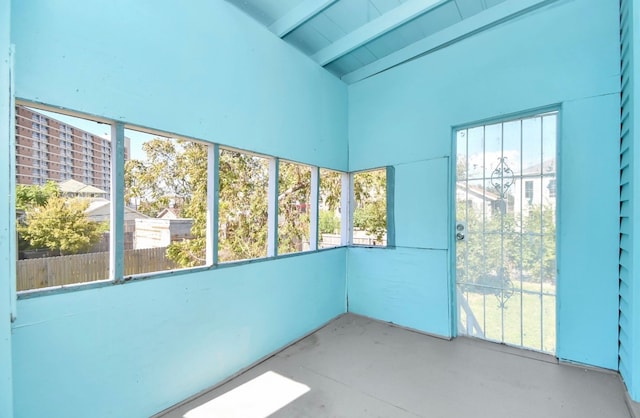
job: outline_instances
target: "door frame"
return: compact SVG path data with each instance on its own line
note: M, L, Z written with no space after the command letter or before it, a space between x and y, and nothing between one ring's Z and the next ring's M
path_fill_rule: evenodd
M557 112L556 143L556 190L557 196L555 218L556 216L556 300L555 304L556 356L558 351L558 334L560 329L559 312L560 288L558 284L561 279L559 267L561 254L560 238L561 234L561 225L559 221L562 208L561 200L562 192L562 162L560 157L561 153L562 124L562 103L545 106L509 113L502 114L498 117L490 117L469 122L451 125L450 130L450 141L449 176L450 180L449 184L448 231L449 264L448 275L448 285L449 291L448 295L450 327L450 334L452 338L458 337L458 299L456 290L457 276L456 262L457 242L455 235L456 220L457 150L457 138L456 134L458 130L471 128L483 125L506 122L519 119L524 119L548 112Z

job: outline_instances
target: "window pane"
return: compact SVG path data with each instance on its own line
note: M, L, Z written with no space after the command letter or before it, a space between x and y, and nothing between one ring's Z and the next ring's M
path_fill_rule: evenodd
M267 253L268 160L254 155L228 150L220 150L220 181L219 204L219 242L218 257L220 262L266 257Z
M320 173L319 229L319 241L318 248L327 248L341 245L341 210L342 173L321 168Z
M125 161L125 244L124 265L125 275L154 272L206 265L206 236L208 145L180 138L158 136L134 130L127 129L124 134L131 147L132 159Z
M109 265L110 162L111 158L110 126L85 119L20 106L16 106L16 208L19 257L17 264L17 291L108 279Z
M310 233L310 205L311 183L311 168L304 165L281 161L279 168L278 224L278 254L306 251L310 249L309 241Z
M360 245L386 246L387 234L386 191L386 169L382 168L376 170L354 173L354 192L356 204L353 217L353 244Z

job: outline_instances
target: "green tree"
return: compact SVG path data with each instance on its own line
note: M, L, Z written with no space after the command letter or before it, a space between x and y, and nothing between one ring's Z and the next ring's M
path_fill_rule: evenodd
M27 212L24 223L18 225L18 233L34 248L46 248L61 255L82 253L87 251L100 240L104 230L104 226L97 222L90 221L84 212L88 206L88 201L79 199L65 199L61 197L49 197L43 206L31 206Z
M522 219L509 212L496 211L483 214L470 203L467 208L464 201L458 201L456 208L458 220L467 219L466 241L457 241L456 252L458 271L458 279L470 283L482 283L498 276L515 280L519 279L537 281L544 280L551 281L555 280L556 258L555 235L556 231L554 215L556 210L550 206L530 206L527 213Z
M228 261L264 257L267 253L267 225L268 161L263 158L244 153L226 150L221 150L220 157L219 226L219 261Z
M532 281L554 281L556 277L556 242L555 211L553 207L545 204L542 208L535 205L529 208L529 212L524 221L523 228L527 233L526 239L523 242L523 267Z
M340 226L340 218L332 211L320 210L319 215L319 231L324 234L334 234L339 232Z
M374 236L377 241L381 241L387 232L386 171L385 169L376 170L358 173L354 174L354 193L357 206L354 211L353 220L353 227L365 231L369 234Z
M57 183L48 180L44 185L16 185L16 209L25 211L34 206L44 206L50 198L60 196L60 191Z
M191 239L171 244L167 250L167 256L182 266L202 265L205 261L206 238L207 154L207 145L179 139L156 138L143 144L146 159L128 161L125 166L125 200L147 215L154 216L171 203L179 210L180 216L194 220L191 232ZM221 150L219 164L219 261L228 261L266 256L267 240L267 226L268 160L254 155L228 150ZM279 254L300 250L309 239L309 213L311 182L311 172L308 166L281 161L279 184ZM385 177L375 172L368 172L356 187L356 198L361 203L364 210L356 212L361 220L359 226L377 236L385 235L386 229L386 214ZM335 210L340 203L341 185L340 175L327 177L321 186L323 198L330 209ZM373 208L384 220L374 219L367 204L374 201Z
M309 243L310 231L310 203L311 181L311 169L307 166L285 162L281 162L279 168L278 224L278 253L283 254L303 250L304 243Z
M179 209L188 206L195 190L200 190L204 187L206 197L207 145L181 139L155 138L142 144L146 156L145 160L130 160L125 163L125 201L139 211L154 218L161 210L172 204Z
M162 138L155 138L144 143L142 148L147 157L143 160L128 160L125 165L125 201L139 211L154 218L162 210L172 205L178 210L181 217L194 219L191 231L191 239L173 243L167 248L167 256L182 266L195 266L204 264L206 260L205 250L206 246L207 145L182 139Z

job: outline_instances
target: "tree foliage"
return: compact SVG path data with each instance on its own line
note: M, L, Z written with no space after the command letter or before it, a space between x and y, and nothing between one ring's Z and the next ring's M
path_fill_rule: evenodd
M499 211L483 214L472 205L465 205L464 200L457 203L457 219L461 220L466 218L467 224L466 232L467 240L457 242L457 263L459 280L469 283L486 284L496 277L513 280L539 281L554 281L556 276L555 211L549 204L542 207L533 205L528 208L521 217L511 212L503 213Z
M128 160L125 164L125 201L142 213L154 217L162 210L172 205L180 209L188 207L195 192L203 192L206 199L207 145L181 139L155 138L142 144L146 156L145 160Z
M353 220L354 228L363 230L374 236L377 241L381 241L386 233L387 230L386 171L383 169L364 172L356 173L354 177L354 193L357 206L354 211Z
M335 234L339 232L341 224L340 218L332 211L320 210L319 215L319 229L320 233L327 234Z
M279 168L278 224L278 253L283 254L303 250L305 243L308 247L310 234L310 204L311 182L311 169L307 166L285 162L281 162Z
M16 209L25 211L34 206L44 206L50 198L60 196L60 191L57 183L48 180L44 185L23 185L21 184L16 186Z
M194 219L191 239L171 244L166 255L184 267L204 264L206 247L207 145L179 139L156 138L142 145L146 156L145 160L129 160L125 166L125 200L143 213L153 217L170 204L180 211L180 216ZM227 261L265 257L267 252L268 206L268 160L251 154L221 149L219 163L219 204L218 208L219 228L219 261ZM278 224L278 253L285 253L302 250L309 244L310 226L310 214L311 170L309 166L281 161L279 169ZM356 210L360 220L359 226L377 236L386 233L386 209L384 201L384 178L374 172L366 174L356 188L356 199L362 203L362 208ZM321 193L326 204L332 211L339 207L341 191L341 178L339 172L321 181ZM374 219L376 213L384 218L382 222Z
M87 217L85 213L89 201L80 199L67 199L57 196L50 196L43 206L31 205L27 211L24 223L18 225L18 233L34 248L45 248L63 255L82 253L87 251L101 239L104 228L100 223L91 221Z
M207 198L207 145L182 139L162 138L155 138L144 143L142 148L146 155L145 160L128 160L125 165L125 201L147 216L155 217L162 210L171 206L179 212L180 217L193 219L190 239L172 243L167 250L168 257L184 267L201 265L205 263Z
M268 161L263 158L244 153L234 151L222 150L220 156L219 224L219 261L228 261L264 257L267 253L267 225Z

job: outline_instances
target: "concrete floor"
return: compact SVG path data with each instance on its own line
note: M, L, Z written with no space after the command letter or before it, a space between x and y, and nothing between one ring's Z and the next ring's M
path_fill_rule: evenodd
M446 341L355 315L347 314L228 382L160 416L164 418L267 417L496 417L605 417L610 418L631 417L625 402L625 390L617 374L557 363L552 357L467 338Z

